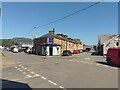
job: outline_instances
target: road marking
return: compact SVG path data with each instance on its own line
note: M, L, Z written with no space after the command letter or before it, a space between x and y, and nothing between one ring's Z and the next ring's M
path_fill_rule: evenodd
M20 70L20 68L17 68L17 70Z
M95 65L100 66L102 64L97 64Z
M23 68L26 70L28 68Z
M29 72L30 72L30 70L26 70Z
M53 83L51 84L57 85L57 84L50 80L47 81L51 83Z
M11 79L11 81L19 81L21 79Z
M33 74L35 74L35 72L30 72Z
M111 67L109 68L118 69L117 67L116 67Z
M105 67L109 67L111 66L103 65L101 66Z
M64 89L64 87L60 86L58 87Z
M17 67L13 67L16 69L17 69Z
M40 76L42 75L36 74L34 75L36 76Z
M17 65L20 67L21 67L21 65Z
M32 76L30 75L26 75L25 79L26 78L30 78L34 77L41 76L42 79L47 80L47 78L41 75L40 74L35 74L35 72L31 72L33 71L29 72L36 75ZM50 80L48 80L48 82L54 85L56 85L56 83ZM17 67L13 67L16 68L18 69L16 70L22 71L23 71L23 70ZM64 87L57 85L62 89L66 90L68 90L64 88ZM22 68L26 69L28 68L24 68L24 66L18 65L18 66ZM21 79L12 79L13 81L17 81ZM26 72L23 72L23 74L26 74ZM70 60L68 61L72 61L74 60ZM31 70L26 70L29 71Z
M29 78L33 77L30 75L29 75L25 75Z
M20 69L19 71L23 72L21 71L24 71Z
M41 78L46 80L48 78L46 78L42 76L41 77Z
M24 69L24 66L20 67Z
M76 61L79 62L81 61Z
M26 72L23 72L23 74L26 74Z

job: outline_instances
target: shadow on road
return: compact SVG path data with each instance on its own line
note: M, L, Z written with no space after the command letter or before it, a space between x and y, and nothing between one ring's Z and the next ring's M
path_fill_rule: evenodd
M100 53L96 52L91 52L91 55L96 56L102 56Z
M114 65L110 65L106 62L97 61L95 62L103 65L108 65L108 66L120 68L120 66Z
M2 90L32 90L29 86L28 84L18 82L14 81L4 80L6 79L0 79L0 83L2 80Z

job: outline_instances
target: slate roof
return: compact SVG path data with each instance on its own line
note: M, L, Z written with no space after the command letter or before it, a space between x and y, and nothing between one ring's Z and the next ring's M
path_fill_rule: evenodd
M48 33L44 35L38 38L41 38L55 38L63 40L77 44L80 44L80 42L77 42L73 40L60 36L56 34L55 34ZM39 39L37 38L35 38L35 39Z

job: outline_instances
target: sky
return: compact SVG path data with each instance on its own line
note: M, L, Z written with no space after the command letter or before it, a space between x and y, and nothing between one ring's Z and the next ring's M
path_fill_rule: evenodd
M63 17L74 12L78 10L86 7L96 2L33 2L3 2L2 5L2 38L24 37L29 38L33 38L33 35L36 35L38 37L47 33L48 33L49 30L52 30L52 28L55 28L55 33L62 33L67 35L72 38L78 38L85 44L90 45L97 44L98 42L98 36L102 34L117 34L118 32L118 3L116 2L103 2L92 7L84 11L78 13L70 17L55 23L39 28L36 28L33 32L33 27L40 26L47 23Z

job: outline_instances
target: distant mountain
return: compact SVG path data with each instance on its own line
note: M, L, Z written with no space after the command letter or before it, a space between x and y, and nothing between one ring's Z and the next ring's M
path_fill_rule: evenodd
M0 39L0 45L5 46L3 47L8 47L17 43L22 43L20 42L25 43L23 42L32 43L33 41L33 40L29 38L27 38L15 37L16 38L8 39Z
M32 42L33 40L29 38L22 38L16 37L11 40L14 42Z

